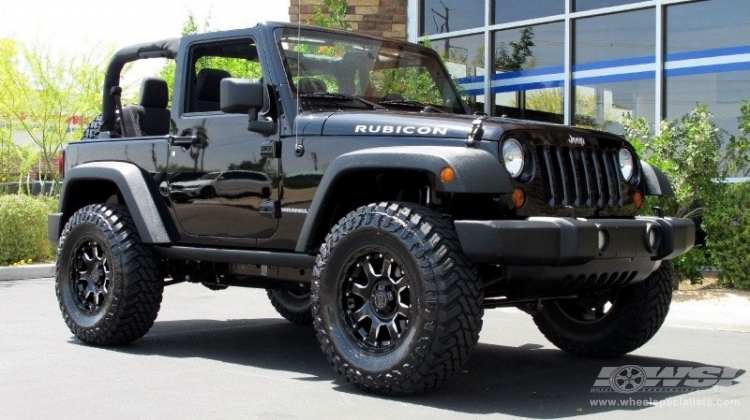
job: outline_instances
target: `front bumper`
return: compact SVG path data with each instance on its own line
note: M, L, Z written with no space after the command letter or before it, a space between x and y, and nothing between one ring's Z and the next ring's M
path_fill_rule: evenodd
M456 221L455 227L464 252L475 264L550 265L554 266L577 265L597 259L648 258L654 260L671 259L688 251L694 245L695 227L691 219L647 217L638 217L634 219L601 219L593 220L551 217L532 217L524 220ZM648 231L654 231L660 236L657 247L651 248L648 244ZM600 231L604 238L604 246L600 249Z
M524 220L456 221L455 226L464 254L477 265L488 264L501 266L504 280L528 286L544 283L569 284L574 288L605 287L628 284L642 280L657 268L662 260L668 260L683 254L692 248L695 240L695 227L692 220L679 218L639 217L632 219L585 219L550 217L532 217Z

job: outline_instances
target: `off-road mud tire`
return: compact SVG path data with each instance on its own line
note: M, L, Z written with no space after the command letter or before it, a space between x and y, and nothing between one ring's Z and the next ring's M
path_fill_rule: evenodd
M315 330L323 352L336 371L350 383L372 392L394 395L419 393L440 386L466 362L477 343L482 324L483 309L481 305L483 297L477 270L462 252L451 221L425 207L407 204L379 203L361 207L341 219L330 231L321 247L313 273L312 308Z
M304 326L311 326L313 322L311 307L310 292L297 292L279 289L267 289L267 295L276 311L284 318L296 324Z
M150 248L142 243L132 219L126 207L118 204L96 204L84 207L75 212L67 222L62 232L57 252L56 293L64 321L75 336L85 343L103 346L127 344L140 338L148 332L157 317L163 293L163 276Z
M537 312L533 319L539 329L549 341L559 348L577 356L596 358L614 358L638 349L656 334L666 318L671 301L673 272L670 262L664 260L658 269L643 281L612 292L616 296L610 309L601 318L591 321L582 321L571 315L572 311L563 309L573 304L569 301L551 301L546 303L541 311Z

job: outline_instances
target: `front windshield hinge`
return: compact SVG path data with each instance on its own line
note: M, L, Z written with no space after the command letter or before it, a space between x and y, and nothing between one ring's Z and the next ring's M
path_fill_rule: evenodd
M489 118L485 115L479 117L472 122L472 126L465 144L469 147L476 147L477 143L481 140L484 132L483 124L484 120Z

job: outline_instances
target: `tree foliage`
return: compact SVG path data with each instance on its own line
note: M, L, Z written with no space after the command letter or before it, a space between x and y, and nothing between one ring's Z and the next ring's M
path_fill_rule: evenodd
M318 26L336 28L347 30L351 30L351 24L346 20L347 12L347 2L344 0L323 0L322 3L315 5L314 24Z
M74 56L60 52L54 53L47 47L39 45L28 48L12 40L0 40L0 118L4 127L2 137L3 162L8 162L9 166L3 166L6 178L12 173L22 177L30 172L31 166L36 166L40 179L57 181L57 173L54 169L57 156L66 142L79 138L81 131L99 112L104 71L104 63L97 55L85 54ZM27 146L17 146L12 138L20 133L27 137L36 150L32 150ZM39 161L32 164L29 160L38 157Z

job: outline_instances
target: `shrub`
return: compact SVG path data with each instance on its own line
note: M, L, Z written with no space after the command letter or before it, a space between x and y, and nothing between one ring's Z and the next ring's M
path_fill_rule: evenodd
M750 289L750 257L750 215L746 212L750 205L750 183L739 183L724 186L704 214L703 225L708 234L707 244L711 251L712 260L719 270L719 281L727 286L745 289Z
M6 265L22 261L46 261L54 259L54 248L49 242L47 236L47 215L57 210L57 200L47 197L35 197L23 195L0 195L0 264Z
M673 122L662 121L658 135L651 135L648 122L644 119L634 120L626 115L622 122L628 140L633 143L641 157L645 158L651 164L661 169L671 181L675 192L675 198L665 198L648 197L646 209L657 206L663 209L667 215L696 218L702 212L704 204L712 202L715 189L714 180L724 177L720 167L728 151L722 147L722 131L711 120L711 115L705 106L700 106L692 112ZM673 260L675 277L679 280L689 279L693 284L702 281L701 268L709 264L709 255L704 248L696 248Z

